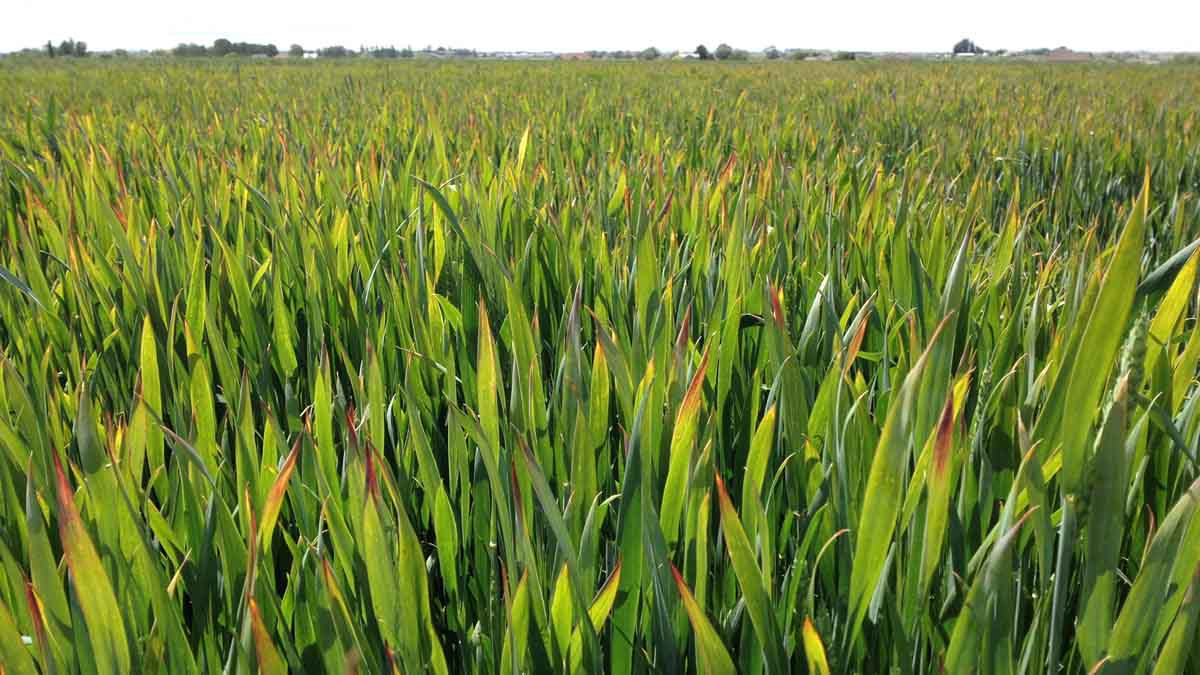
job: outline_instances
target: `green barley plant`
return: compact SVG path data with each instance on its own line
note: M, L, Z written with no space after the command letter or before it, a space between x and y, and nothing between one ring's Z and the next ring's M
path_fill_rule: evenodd
M1178 66L825 63L244 63L150 60L0 63L0 673L545 673L1175 673L1200 671L1200 388L1194 386L1200 361L1200 74Z

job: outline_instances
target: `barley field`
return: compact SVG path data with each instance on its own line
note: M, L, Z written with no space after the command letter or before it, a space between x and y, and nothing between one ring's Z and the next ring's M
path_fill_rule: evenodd
M1200 673L1200 386L1200 252L1200 68L962 63L414 63L12 59L0 63L0 673L869 673Z

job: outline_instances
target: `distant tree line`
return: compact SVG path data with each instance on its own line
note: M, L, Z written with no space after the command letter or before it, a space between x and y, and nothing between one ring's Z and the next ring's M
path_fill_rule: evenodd
M953 50L953 54L981 54L985 53L985 50L975 44L971 39L963 38L954 45Z
M47 42L44 48L47 55L52 58L57 57L85 57L88 53L87 43L83 41L77 41L73 39L68 39L60 42L56 47L51 40Z
M750 56L748 50L736 49L725 43L721 43L716 49L710 52L706 46L701 44L694 50L695 56L701 60L723 60L742 61L749 60Z
M282 53L293 58L312 56L337 59L349 58L405 59L418 57L451 58L476 58L481 54L473 49L426 46L418 51L410 47L382 46L350 48L343 45L332 45L309 50L299 44L291 44L284 53L275 45L232 41L221 37L209 45L193 43L181 43L169 50L155 50L147 53L158 56L197 57L250 56L274 57ZM563 58L577 58L583 56L593 59L641 60L650 61L683 56L677 51L663 52L652 46L641 50L593 50L576 54L559 55ZM859 54L852 52L821 52L803 49L782 50L771 45L761 51L761 56L768 60L804 60L812 58L831 60L855 60ZM42 54L51 57L82 57L91 55L86 42L69 39L57 43L48 40L43 47L22 50L17 54L32 55ZM750 51L733 47L725 42L710 51L703 43L691 53L700 60L735 61L746 61L752 58ZM968 38L954 45L955 53L986 53ZM128 55L127 50L118 49L100 54L103 57Z
M186 57L205 56L209 54L208 48L204 45L191 43L181 43L172 49L172 54L176 56Z
M398 49L393 46L385 47L361 48L356 51L340 45L335 45L317 49L317 55L322 58L346 58L360 56L366 56L376 58L411 58L415 55L411 48Z
M190 57L197 56L215 56L220 57L229 55L248 56L259 55L269 57L273 57L279 54L278 48L273 44L262 44L242 42L233 42L223 37L214 41L211 47L192 43L181 43L172 50L173 55Z
M398 49L393 45L388 47L378 47L367 49L365 52L366 55L376 58L414 58L414 51L408 47Z
M626 50L590 50L585 53L592 59L605 59L628 60L636 59L653 60L661 57L661 54L657 48L650 47L640 51Z

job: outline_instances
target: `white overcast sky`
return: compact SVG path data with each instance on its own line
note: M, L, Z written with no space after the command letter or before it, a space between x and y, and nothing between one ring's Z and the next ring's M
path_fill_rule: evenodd
M211 43L216 38L277 44L281 49L295 42L310 48L338 44L352 47L377 45L470 47L485 50L536 50L639 49L653 45L665 50L694 48L700 42L711 48L722 41L747 50L770 46L885 51L947 51L959 38L969 37L985 48L1017 49L1065 45L1078 50L1127 50L1200 51L1200 0L889 0L771 2L763 0L608 0L583 2L567 0L486 0L379 2L355 0L0 0L0 52L71 38L87 41L92 50L169 47L181 42Z

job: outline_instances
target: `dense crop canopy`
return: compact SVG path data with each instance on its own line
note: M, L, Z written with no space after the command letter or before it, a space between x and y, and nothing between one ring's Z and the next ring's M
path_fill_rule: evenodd
M1200 422L1198 284L1200 217L1200 72L1182 67L908 64L264 63L93 60L61 64L7 62L0 72L0 673L223 672L902 672L1196 672L1200 593Z

